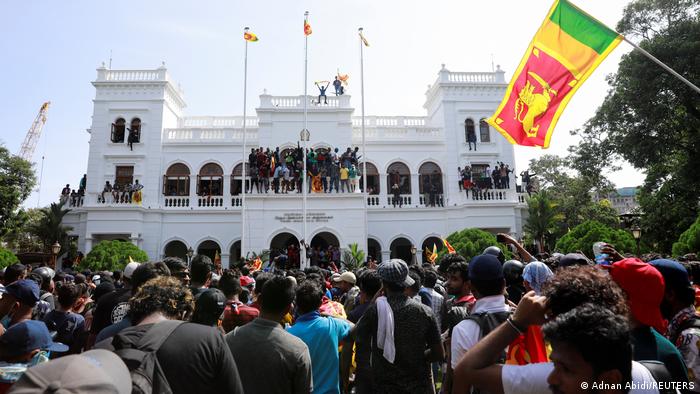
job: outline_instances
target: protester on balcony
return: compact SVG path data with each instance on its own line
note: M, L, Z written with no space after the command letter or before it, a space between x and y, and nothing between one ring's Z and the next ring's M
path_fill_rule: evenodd
M106 181L102 191L100 195L100 198L98 202L104 203L106 202L105 197L105 193L111 194L113 188L109 181Z
M342 82L339 80L337 76L335 76L335 78L333 82L333 85L335 89L335 94L336 96L344 94L343 93Z
M394 183L392 186L391 190L393 195L392 203L393 207L396 207L397 203L401 208L402 206L402 202L400 189L398 184Z
M61 202L68 202L69 196L70 198L71 189L69 184L65 184L67 185L62 189L61 194Z
M341 166L339 170L340 180L340 190L343 192L348 192L350 191L348 181L349 175L349 171L347 167L343 164L341 164Z
M318 103L320 106L321 100L322 97L324 100L324 104L328 104L327 101L326 90L330 84L331 83L326 81L326 83L324 87L322 83L316 82L315 83L320 92L318 98Z
M474 151L476 151L476 136L474 127L473 126L471 127L467 127L467 139L469 150L470 152L472 149L472 144L474 147Z

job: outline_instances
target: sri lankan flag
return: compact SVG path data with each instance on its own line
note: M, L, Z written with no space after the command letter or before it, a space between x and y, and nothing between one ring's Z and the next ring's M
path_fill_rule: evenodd
M446 238L442 238L443 245L447 248L448 254L455 254L456 252L454 248L452 246L447 240Z
M506 91L505 97L495 113L488 122L514 144L547 148L554 128L562 112L576 91L604 59L622 41L622 36L584 12L567 0L557 0L531 42Z
M253 33L246 31L244 33L244 39L247 41L254 42L259 40L257 36Z
M308 36L312 34L312 29L310 25L306 19L304 21L304 32L305 36Z

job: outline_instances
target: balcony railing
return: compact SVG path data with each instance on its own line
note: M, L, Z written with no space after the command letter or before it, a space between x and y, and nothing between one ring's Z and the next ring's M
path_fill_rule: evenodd
M165 196L164 199L164 207L169 208L186 208L190 207L190 196Z
M243 128L243 116L193 116L191 117L183 117L178 122L178 127L181 128ZM246 127L258 127L258 119L254 117L246 117Z
M430 197L426 197L425 195L420 195L419 198L420 205L424 207L444 207L444 198L443 194L436 194L434 198L434 201L431 201Z
M163 143L215 143L237 141L243 141L243 128L212 128L208 129L194 128L177 128L173 129L163 129ZM250 143L258 140L258 132L256 128L246 130L247 138Z
M393 127L406 127L425 126L427 123L427 117L407 116L365 116L365 128L374 127L386 126ZM352 118L353 127L361 127L362 123L362 118L356 116Z
M409 194L403 194L398 196L398 198L396 198L392 195L387 197L387 206L398 207L402 207L406 206L407 207L411 206L412 198L413 197Z

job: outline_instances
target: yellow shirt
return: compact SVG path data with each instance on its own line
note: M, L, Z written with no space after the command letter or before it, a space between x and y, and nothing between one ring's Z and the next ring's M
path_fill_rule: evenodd
M341 168L340 171L340 179L343 180L347 180L349 172L347 168Z

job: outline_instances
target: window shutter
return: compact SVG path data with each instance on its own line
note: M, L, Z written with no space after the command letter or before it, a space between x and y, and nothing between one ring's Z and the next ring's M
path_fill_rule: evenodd
M200 177L198 174L197 178L196 193L197 195L201 195L200 186Z
M110 137L111 142L116 142L116 134L115 136L116 126L113 122L111 125L111 139Z

